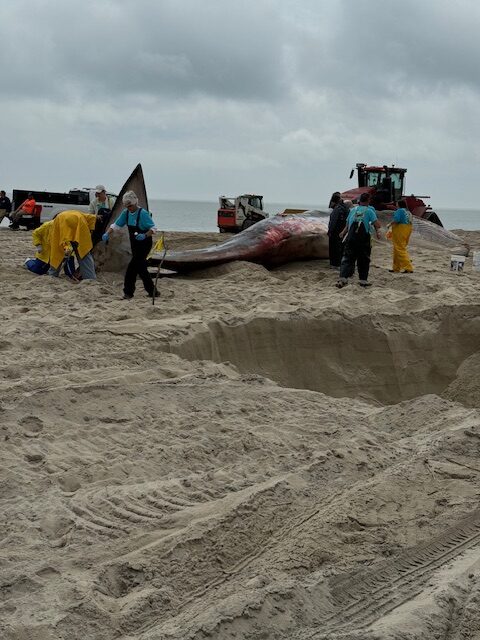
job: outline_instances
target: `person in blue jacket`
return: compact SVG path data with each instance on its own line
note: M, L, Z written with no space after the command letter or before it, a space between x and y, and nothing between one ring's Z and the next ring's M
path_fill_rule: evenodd
M340 268L340 277L336 285L339 289L346 286L349 278L353 276L356 265L358 272L360 286L365 287L371 286L368 280L371 250L371 235L373 228L379 240L381 226L374 209L369 205L370 197L368 193L362 193L359 205L351 210L347 218L346 225L340 235L344 239L345 247Z
M110 235L120 228L127 226L130 239L132 257L127 267L124 280L124 299L132 299L135 292L137 276L140 276L148 296L152 297L157 295L153 281L147 267L147 258L152 248L152 237L156 231L155 225L149 212L138 206L138 196L132 191L128 191L123 195L122 202L125 207L116 220L102 236L103 242L108 242Z

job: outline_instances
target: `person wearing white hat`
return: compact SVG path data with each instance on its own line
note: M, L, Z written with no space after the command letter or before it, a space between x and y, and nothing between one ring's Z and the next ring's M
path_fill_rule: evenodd
M105 186L99 183L95 188L95 199L89 204L89 213L97 215L97 222L95 229L92 233L92 239L94 247L101 239L102 235L105 230L111 215L115 200L112 196L107 195Z
M95 214L99 213L100 209L108 209L112 211L115 199L108 195L107 195L105 185L100 184L95 187L95 198L90 204L89 209L89 213Z
M153 244L152 237L156 231L155 224L150 213L139 205L137 194L132 191L126 191L122 198L122 202L125 207L115 221L102 236L102 241L108 243L111 235L123 227L127 227L130 240L132 258L127 267L124 282L124 299L132 299L135 292L137 275L141 279L148 296L157 297L158 293L147 267L147 260Z

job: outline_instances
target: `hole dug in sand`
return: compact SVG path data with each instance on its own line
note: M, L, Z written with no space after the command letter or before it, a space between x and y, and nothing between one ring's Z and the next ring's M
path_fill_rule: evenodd
M211 360L215 362L231 362L243 373L256 373L276 381L281 386L319 391L331 396L359 398L384 404L391 404L430 393L440 394L456 377L457 369L465 359L480 348L480 320L477 307L448 307L421 313L398 316L364 316L353 319L338 315L321 317L259 318L234 324L211 322L208 331L201 332L180 343L170 345L171 351L188 360Z

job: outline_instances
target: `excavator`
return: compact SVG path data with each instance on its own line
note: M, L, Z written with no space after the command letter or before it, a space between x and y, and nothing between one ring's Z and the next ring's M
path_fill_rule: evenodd
M426 219L438 225L443 226L437 214L422 200L430 197L426 196L404 195L406 169L393 166L368 166L364 163L357 163L355 168L351 169L350 180L354 175L356 170L358 177L358 187L344 191L340 194L344 200L358 201L361 194L366 192L371 194L371 204L378 210L394 210L399 199L404 199L410 212L417 217Z

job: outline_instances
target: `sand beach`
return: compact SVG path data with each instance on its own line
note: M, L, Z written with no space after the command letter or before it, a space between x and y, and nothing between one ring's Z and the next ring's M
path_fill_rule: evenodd
M0 228L1 333L0 338L0 639L5 640L390 640L480 640L480 272L473 271L471 253L461 274L449 271L449 249L412 246L413 274L391 274L391 245L375 243L369 290L352 284L339 291L327 261L295 262L272 270L242 261L160 281L161 296L153 306L140 287L133 301L121 300L123 274L100 273L97 282L72 282L32 274L21 266L32 253L30 233ZM220 233L171 233L166 235L169 248L195 248L224 240ZM459 232L473 248L480 249L480 232Z

